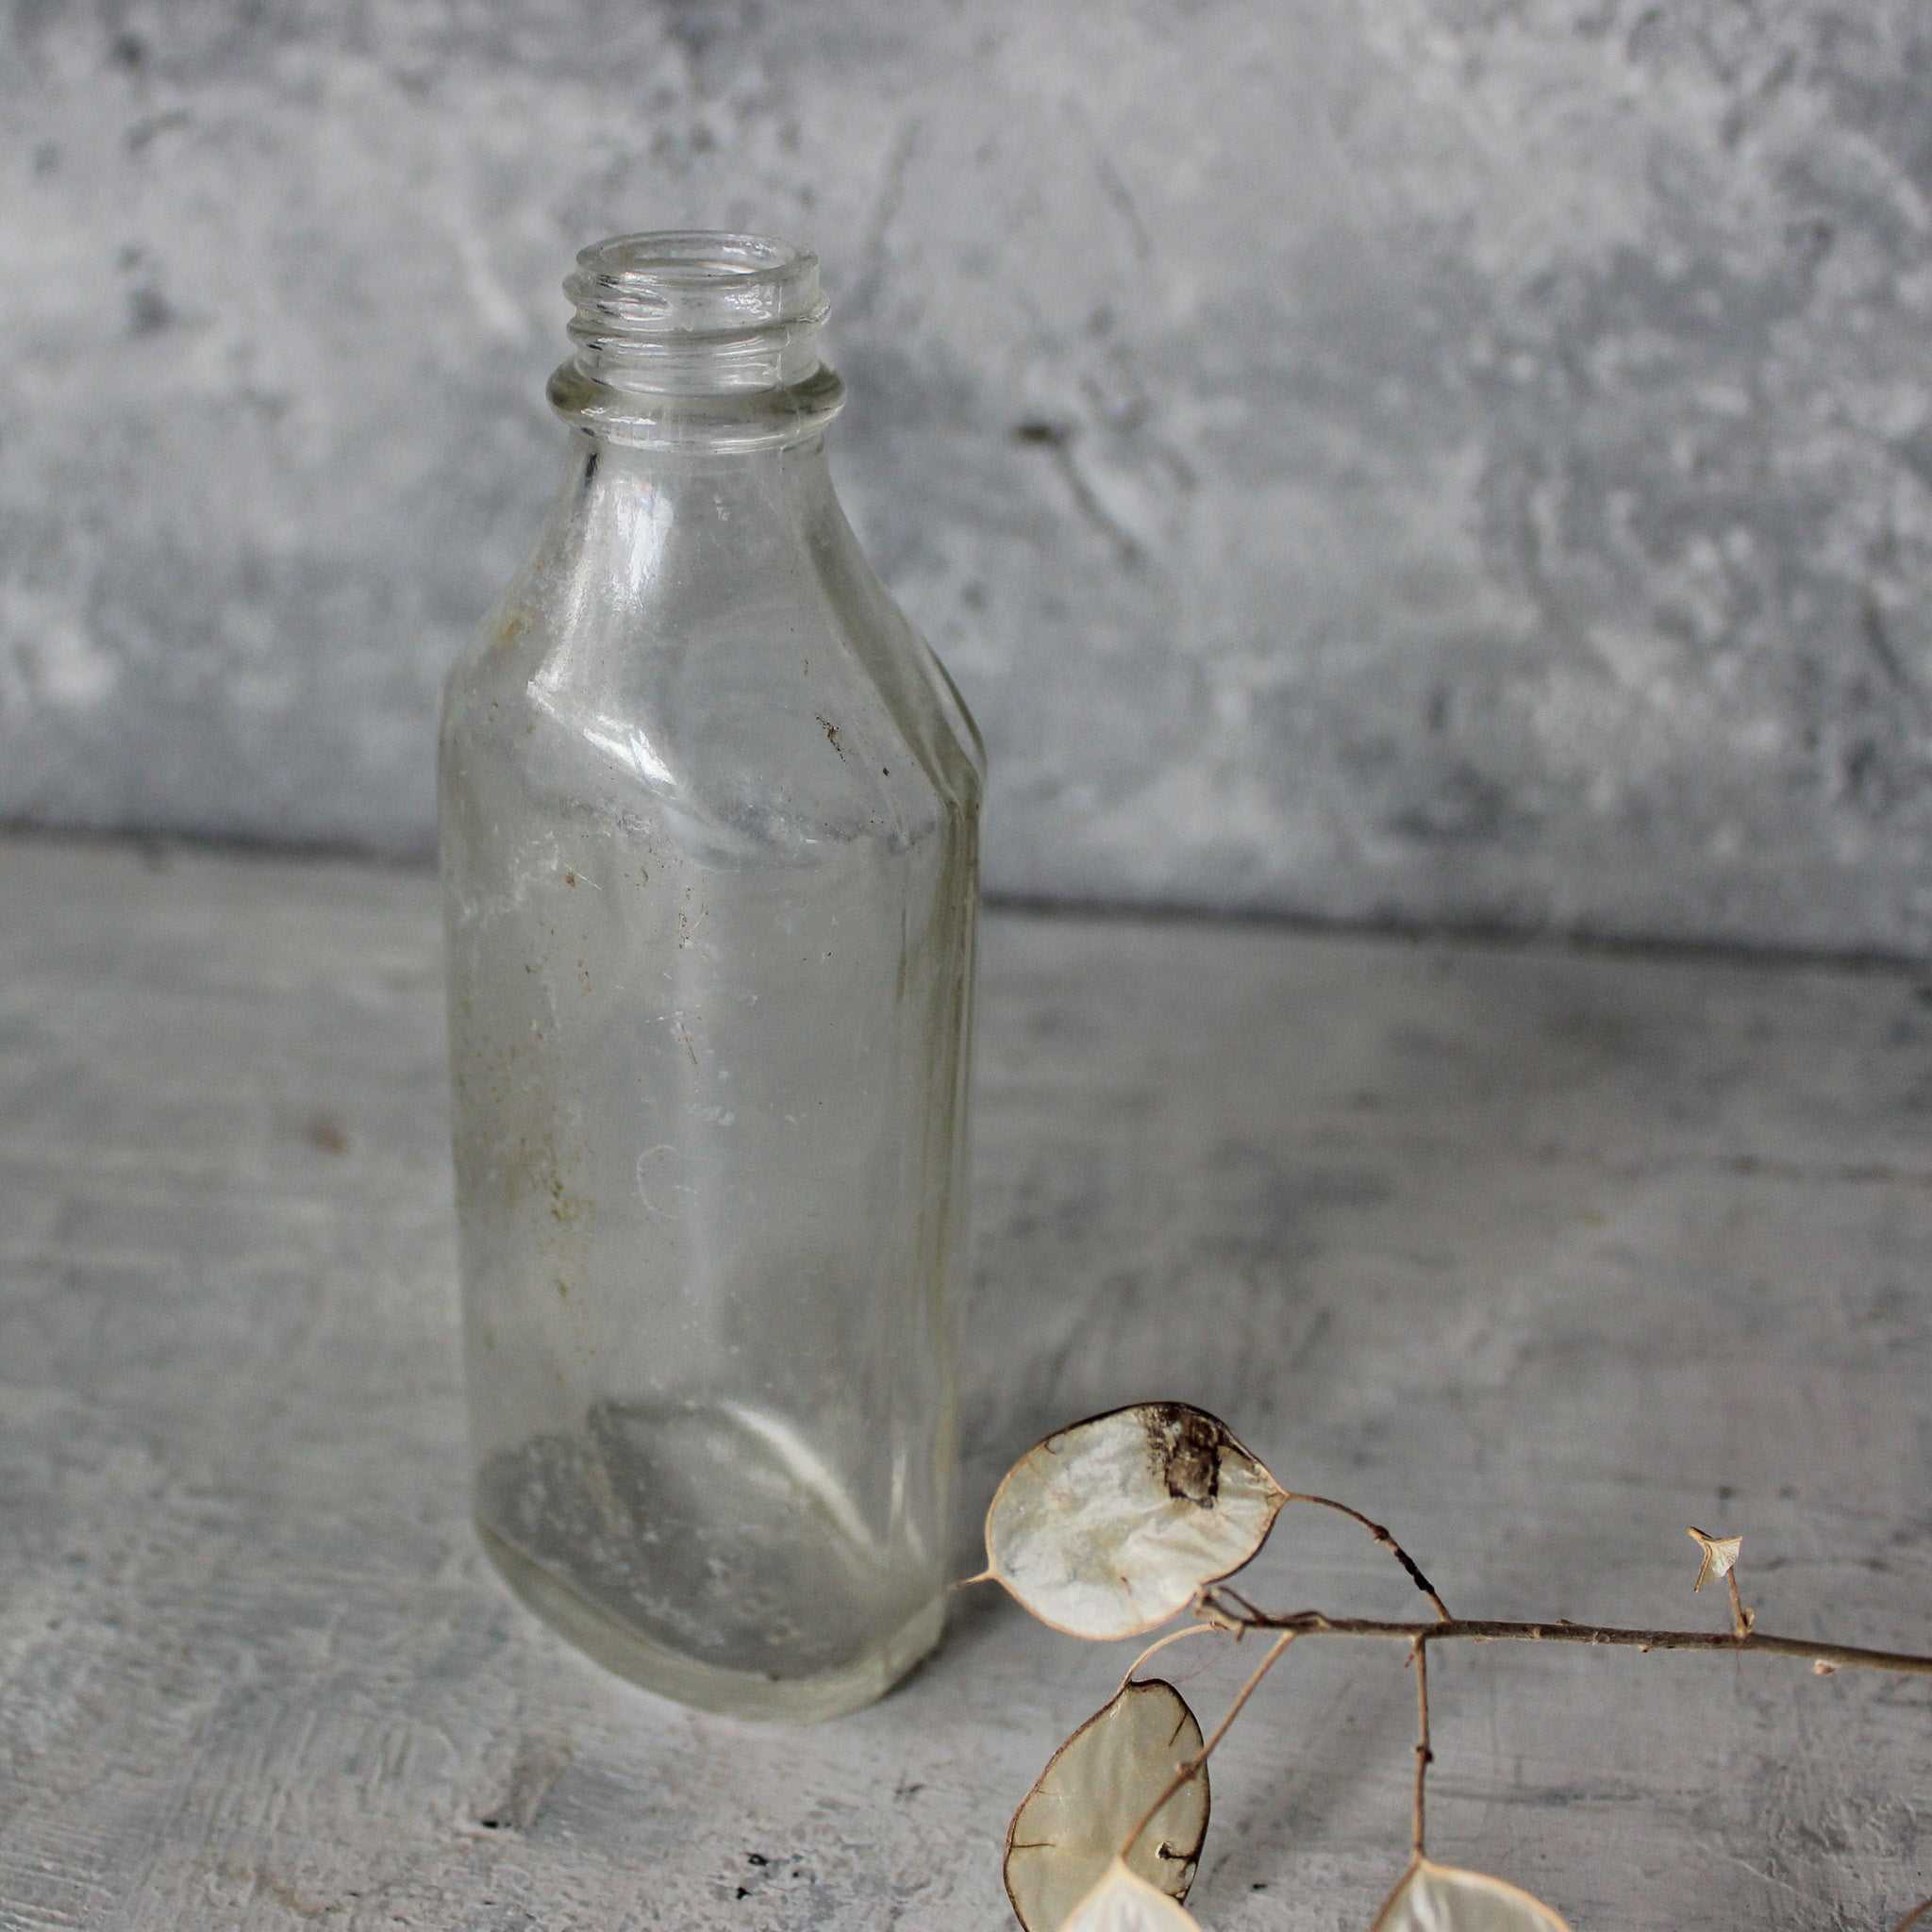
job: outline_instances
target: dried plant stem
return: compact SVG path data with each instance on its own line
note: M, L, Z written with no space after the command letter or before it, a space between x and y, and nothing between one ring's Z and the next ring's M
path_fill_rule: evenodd
M1218 1725L1204 1742L1200 1750L1180 1766L1137 1822L1120 1850L1123 1858L1172 1796L1200 1772L1256 1689L1300 1631L1284 1629L1232 1701Z
M1230 1626L1276 1631L1291 1636L1340 1636L1375 1638L1415 1644L1419 1640L1527 1641L1635 1648L1642 1651L1674 1650L1784 1656L1835 1668L1847 1666L1932 1676L1932 1655L1883 1651L1860 1646L1776 1636L1748 1628L1742 1633L1602 1626L1563 1622L1541 1623L1452 1618L1430 1624L1328 1615L1313 1610L1275 1616L1244 1606L1221 1611ZM1209 1591L1205 1607L1218 1608L1217 1593Z
M1351 1519L1368 1531L1377 1543L1390 1550L1415 1586L1431 1603L1443 1622L1453 1621L1451 1612L1419 1566L1388 1529L1363 1513L1335 1499L1305 1492L1286 1492L1285 1500L1324 1507Z
M1120 1690L1124 1691L1133 1680L1141 1667L1155 1655L1171 1644L1194 1636L1226 1634L1224 1625L1213 1623L1199 1623L1169 1633L1147 1646L1127 1668L1121 1681Z
M1755 1613L1746 1608L1741 1599L1735 1567L1726 1573L1725 1580L1728 1587L1734 1634L1740 1638L1749 1634L1755 1624Z
M1427 1685L1426 1635L1416 1638L1412 1652L1417 1686L1419 1735L1415 1749L1416 1766L1413 1793L1412 1843L1414 1857L1420 1860L1425 1854L1425 1791L1427 1769L1434 1759L1431 1745Z
M1914 1908L1893 1928L1893 1932L1910 1932L1910 1928L1916 1925L1932 1914L1932 1898L1928 1898Z

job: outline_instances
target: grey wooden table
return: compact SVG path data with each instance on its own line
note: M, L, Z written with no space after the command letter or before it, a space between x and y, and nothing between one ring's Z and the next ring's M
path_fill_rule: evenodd
M745 1727L656 1702L576 1658L506 1596L466 1526L433 884L405 871L15 841L0 864L0 1927L638 1928L999 1927L1004 1821L1058 1738L1109 1693L1123 1653L1057 1638L982 1591L963 1598L944 1650L880 1707L820 1730ZM1012 1455L1054 1424L1136 1396L1183 1396L1220 1410L1291 1484L1337 1492L1392 1524L1461 1613L1699 1622L1686 1524L1746 1535L1744 1582L1770 1628L1932 1647L1932 989L1914 974L1305 935L1256 927L998 915L987 934L978 1121L977 1259L968 1321L969 1510ZM1883 1927L1932 1886L1932 1684L1743 1660L1498 1646L1438 1656L1435 1850L1524 1881L1589 1928ZM1363 1927L1404 1858L1412 1716L1399 1653L1339 1642L1296 1647L1227 1745L1195 1908L1219 1932ZM1374 1550L1320 1519L1287 1524L1254 1589L1278 1606L1408 1614L1414 1598ZM1236 1679L1231 1663L1189 1660L1187 1690L1210 1716Z

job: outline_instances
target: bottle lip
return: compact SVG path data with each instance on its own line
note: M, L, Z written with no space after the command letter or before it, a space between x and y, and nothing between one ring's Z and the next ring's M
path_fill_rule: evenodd
M643 446L673 443L741 448L797 440L827 423L842 402L842 384L818 358L817 337L827 311L814 253L776 237L723 231L668 230L617 236L585 248L564 286L576 309L567 330L577 350L551 380L549 399L565 420L611 441Z
M827 307L820 288L818 257L781 238L728 231L664 230L613 237L581 250L564 290L578 307L580 323L602 318L641 338L675 334L728 336L786 324L815 324L823 322Z
M576 365L592 381L624 393L691 396L771 391L795 386L819 367L816 339L827 310L813 253L777 238L738 233L677 230L619 236L584 249L564 287L576 308L567 332L577 345Z

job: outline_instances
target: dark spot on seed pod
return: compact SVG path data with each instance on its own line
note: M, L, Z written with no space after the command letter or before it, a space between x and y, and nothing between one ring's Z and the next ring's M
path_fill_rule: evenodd
M1172 1497L1192 1503L1205 1509L1216 1507L1220 1464L1227 1436L1223 1424L1201 1411L1180 1404L1150 1405L1148 1424L1149 1441L1156 1467Z

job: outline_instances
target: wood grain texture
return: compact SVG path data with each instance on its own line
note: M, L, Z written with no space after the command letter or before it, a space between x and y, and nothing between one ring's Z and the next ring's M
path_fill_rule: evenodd
M1124 1655L1056 1637L974 1591L939 1657L878 1707L811 1732L743 1726L660 1704L580 1661L506 1597L466 1525L433 883L412 872L16 841L0 863L0 1928L704 1928L704 1932L998 1926L1005 1820L1059 1739L1109 1694ZM995 915L987 935L968 1389L968 1519L1007 1460L1048 1427L1123 1399L1171 1394L1215 1407L1293 1487L1341 1493L1393 1527L1460 1615L1689 1623L1724 1613L1692 1595L1688 1524L1745 1538L1741 1579L1769 1628L1903 1648L1932 1645L1932 1008L1913 975L1299 935L1284 929ZM1751 1660L1470 1645L1436 1657L1432 1849L1530 1885L1581 1927L1884 1927L1932 1887L1932 1686ZM1363 1926L1405 1860L1411 1690L1384 1646L1298 1645L1229 1740L1195 1907L1221 1932ZM1409 1617L1420 1600L1368 1541L1311 1513L1289 1517L1249 1590L1277 1607ZM1241 1663L1167 1658L1210 1721Z

